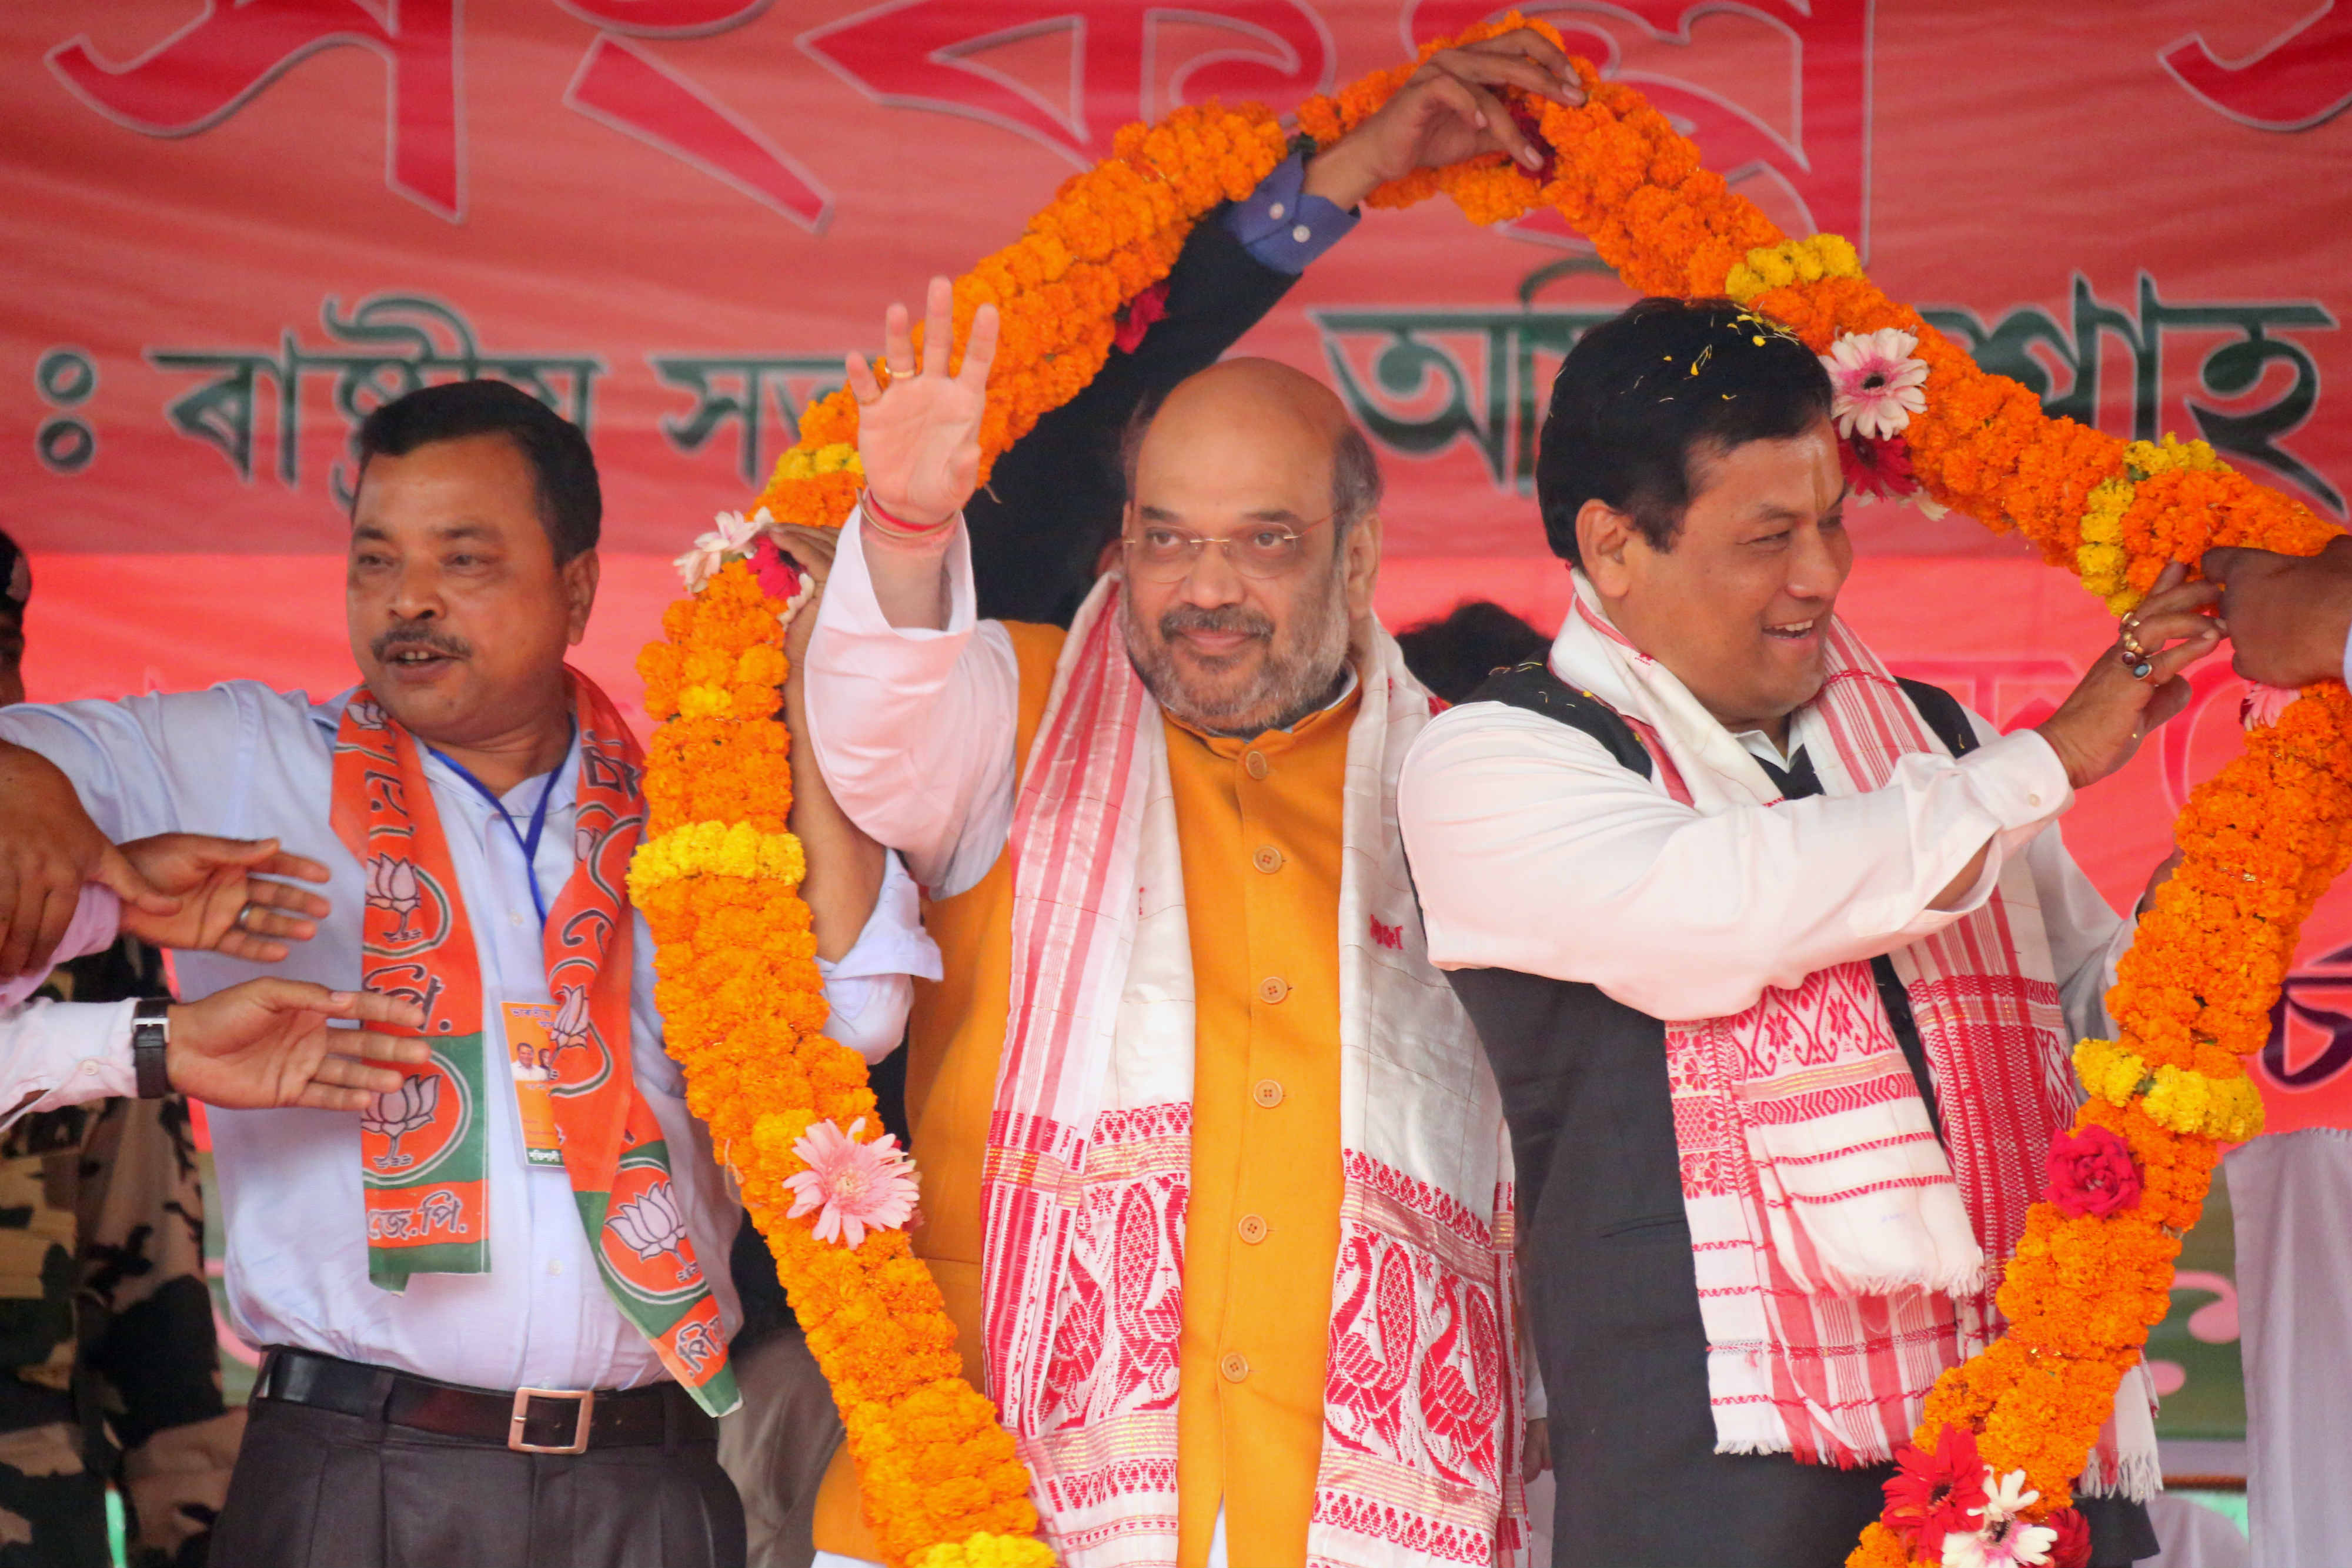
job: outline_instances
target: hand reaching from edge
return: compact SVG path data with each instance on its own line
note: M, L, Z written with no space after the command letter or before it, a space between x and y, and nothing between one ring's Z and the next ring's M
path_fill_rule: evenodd
M0 743L0 980L45 968L72 919L85 884L96 881L117 892L126 907L162 916L175 914L181 901L152 887L89 817L70 779L47 758L26 748Z
M171 832L122 844L121 854L152 886L177 899L181 907L167 916L124 905L121 929L157 946L213 950L254 963L277 963L289 956L288 941L308 941L331 907L324 898L270 877L295 877L316 883L330 880L326 866L280 851L278 840L236 840Z
M2352 619L2352 536L2338 535L2314 557L2289 557L2252 549L2220 548L2206 552L2201 568L2208 578L2223 585L2222 612L2231 630L2234 670L2247 679L2281 686L2300 686L2341 675Z
M1310 162L1304 189L1350 209L1380 185L1423 168L1441 168L1483 153L1504 152L1530 172L1541 168L1545 156L1517 127L1502 96L1509 86L1572 107L1584 101L1582 85L1564 52L1534 28L1522 29L1433 55L1381 109Z
M333 1019L412 1030L423 1027L423 1012L414 1002L373 992L336 992L312 983L263 977L170 1009L166 1072L173 1089L212 1104L238 1109L297 1107L352 1112L365 1109L378 1094L398 1091L405 1076L395 1064L420 1065L430 1059L430 1042L418 1036L329 1027Z
M999 317L993 305L982 304L975 314L960 371L950 376L948 369L952 334L953 287L945 277L929 283L920 369L917 370L906 306L894 303L886 314L885 367L892 381L886 391L865 357L853 352L846 361L847 382L859 405L858 447L868 489L877 505L900 523L916 528L929 528L955 517L976 486L987 380L996 347Z

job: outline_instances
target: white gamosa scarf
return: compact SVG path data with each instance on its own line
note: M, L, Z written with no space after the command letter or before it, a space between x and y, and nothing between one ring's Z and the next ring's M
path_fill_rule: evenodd
M1948 1142L1939 1142L1864 961L1830 967L1791 989L1771 988L1741 1015L1665 1025L1685 1210L1695 1249L1717 1449L1848 1466L1885 1462L1911 1437L1934 1379L2002 1332L1995 1294L2045 1181L2045 1152L2077 1106L2066 1029L2031 868L2022 855L2008 858L1987 904L1931 936L1893 952L1936 1083ZM1626 717L1652 754L1663 789L1703 814L1777 803L1782 796L1753 756L1665 668L1624 640L1580 572L1576 602L1550 655L1553 672ZM1790 748L1804 747L1829 797L1883 789L1906 754L1948 755L1892 676L1846 626L1832 622L1825 685L1790 721ZM2145 1499L2158 1485L2149 1385L2139 1366L2126 1375L2084 1484Z
M1176 1562L1178 1356L1194 1052L1191 952L1176 818L1160 713L1129 663L1116 573L1100 582L1071 628L1020 789L1011 842L1014 871L1012 999L983 1172L983 1343L991 1391L1033 1474L1049 1540L1072 1568L1121 1568ZM1348 741L1339 912L1344 1194L1327 1366L1326 1418L1307 1560L1318 1565L1487 1564L1519 1550L1517 1365L1512 1295L1509 1152L1496 1091L1469 1020L1430 963L1396 824L1395 787L1402 758L1432 704L1376 625L1353 651L1363 690Z

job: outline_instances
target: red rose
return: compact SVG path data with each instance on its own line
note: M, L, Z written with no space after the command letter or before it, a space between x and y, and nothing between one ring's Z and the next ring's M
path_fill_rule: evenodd
M1932 1456L1907 1443L1896 1453L1897 1471L1883 1484L1887 1500L1881 1521L1911 1542L1916 1556L1940 1562L1946 1534L1973 1534L1981 1527L1989 1496L1986 1487L1987 1469L1979 1456L1971 1432L1948 1425L1943 1428Z
M788 601L800 591L806 576L799 565L781 550L772 537L763 534L755 543L748 562L764 591L774 600Z
M2078 1510L2069 1508L2052 1514L2042 1522L2057 1531L2056 1539L2049 1549L2049 1568L2088 1568L2092 1549L2091 1534L2085 1518Z
M2110 1128L2094 1123L2076 1134L2061 1133L2053 1139L2048 1157L2049 1199L2071 1215L2104 1217L2137 1205L2143 1189L2143 1180L2126 1141Z
M1163 280L1150 287L1127 303L1119 314L1115 332L1115 346L1122 351L1131 353L1139 347L1151 325L1165 317L1169 285Z

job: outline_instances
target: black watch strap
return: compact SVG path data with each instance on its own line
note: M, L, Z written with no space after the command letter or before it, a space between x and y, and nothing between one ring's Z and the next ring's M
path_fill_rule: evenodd
M132 1017L131 1047L138 1097L157 1100L172 1092L166 1061L169 1028L169 998L147 998L136 1001Z

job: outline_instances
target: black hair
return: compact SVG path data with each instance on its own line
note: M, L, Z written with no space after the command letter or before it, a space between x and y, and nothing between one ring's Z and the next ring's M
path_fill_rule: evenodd
M1408 670L1438 697L1452 705L1466 701L1491 674L1546 656L1551 641L1525 621L1489 600L1467 600L1457 604L1444 618L1423 622L1398 633L1396 639Z
M1581 334L1555 378L1536 466L1537 495L1549 548L1572 565L1581 565L1575 527L1583 504L1594 498L1630 517L1645 541L1661 551L1671 549L1691 498L1696 462L1752 441L1794 438L1830 415L1833 392L1826 371L1807 346L1731 300L1650 298Z
M514 443L532 469L539 511L559 567L596 546L601 533L602 492L588 439L579 428L523 390L503 381L481 379L420 387L370 412L358 433L360 476L375 455L400 458L427 444L484 434L504 434Z

